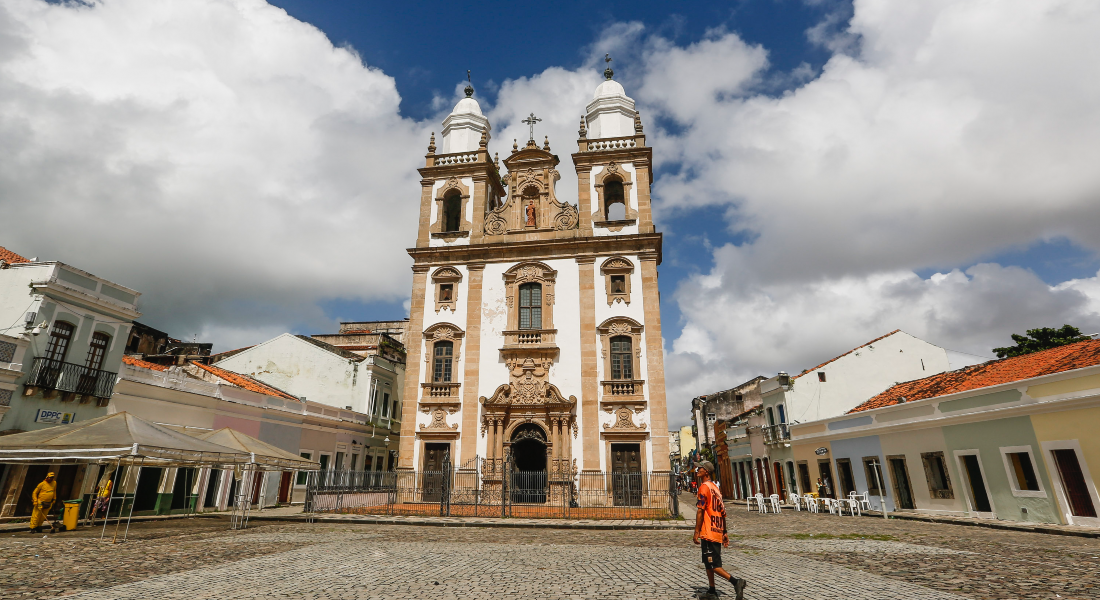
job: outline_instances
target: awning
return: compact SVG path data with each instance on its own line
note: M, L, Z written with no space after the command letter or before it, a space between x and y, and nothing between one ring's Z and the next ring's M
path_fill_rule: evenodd
M86 421L0 437L0 463L30 463L57 461L73 463L119 461L160 467L249 464L253 459L248 453L177 432L144 420L125 411Z
M268 443L230 428L223 428L218 430L201 432L193 435L198 439L218 444L251 455L251 461L262 468L280 470L317 470L321 468L318 462L306 459Z

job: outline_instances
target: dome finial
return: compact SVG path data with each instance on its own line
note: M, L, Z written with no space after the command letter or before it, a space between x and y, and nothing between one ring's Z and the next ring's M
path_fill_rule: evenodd
M467 98L471 98L474 92L474 88L472 87L471 72L470 70L467 70L467 74L468 84L465 88L464 91Z
M604 72L605 78L610 81L613 77L614 73L610 66L610 62L614 59L611 59L609 54L605 54L605 62L607 67Z

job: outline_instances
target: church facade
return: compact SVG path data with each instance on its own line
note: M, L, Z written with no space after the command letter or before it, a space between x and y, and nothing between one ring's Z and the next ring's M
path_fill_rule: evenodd
M434 471L446 460L461 470L481 462L484 485L492 486L506 459L519 471L548 471L551 482L566 482L585 472L658 472L670 469L657 269L661 260L662 236L654 228L651 207L652 158L635 105L608 70L581 120L576 151L571 157L580 182L576 205L558 199L559 161L548 141L517 144L503 161L490 157L491 125L472 96L472 87L444 121L439 147L433 133L421 174L420 217L416 245L408 250L414 260L399 470Z

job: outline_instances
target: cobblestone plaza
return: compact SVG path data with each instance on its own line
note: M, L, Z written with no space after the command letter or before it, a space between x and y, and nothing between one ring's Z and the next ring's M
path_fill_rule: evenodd
M4 533L0 541L0 599L66 597L86 599L146 598L221 599L298 598L308 599L413 598L695 598L705 591L706 578L688 531L618 531L518 528L470 528L324 523L261 523L243 532L226 531L226 522L212 518L135 524L126 543L113 545L87 530L44 537L23 533ZM781 515L757 515L734 509L730 512L731 531L737 534L723 558L728 569L749 579L748 598L948 599L954 598L1100 598L1100 540L1095 539L927 523L786 512Z

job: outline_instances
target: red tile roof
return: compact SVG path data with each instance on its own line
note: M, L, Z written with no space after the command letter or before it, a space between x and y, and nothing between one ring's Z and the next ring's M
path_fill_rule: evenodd
M874 339L843 354L833 358L811 369L808 369L797 375L792 378L796 379L808 373L813 372L823 367L828 364L837 360L860 349L870 345L897 333L901 331L900 329L894 329L896 330Z
M31 262L28 259L9 250L1 246L0 247L0 260L3 260L10 264Z
M160 371L166 371L170 368L168 366L152 363L130 356L124 356L121 362L135 367Z
M864 411L899 404L902 398L909 402L1013 382L1100 364L1100 340L1088 340L1039 352L987 362L917 380L898 384L875 396L853 409L849 413Z
M191 360L191 364L199 368L212 374L217 377L241 388L271 396L294 400L299 399L280 390L248 376L210 365L205 365Z

